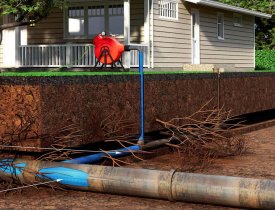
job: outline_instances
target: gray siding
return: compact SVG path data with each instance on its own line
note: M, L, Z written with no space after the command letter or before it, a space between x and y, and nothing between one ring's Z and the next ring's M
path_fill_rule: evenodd
M200 10L200 34L201 56L201 64L215 64L229 70L246 69L254 70L254 17L250 16L243 15L243 27L237 27L233 25L233 12L222 11L218 11L212 8L207 7L201 7ZM221 12L224 13L224 40L219 40L217 37L217 12Z
M171 67L182 68L183 64L188 64L192 63L191 24L191 9L194 8L199 9L200 13L200 42L201 64L214 64L229 70L250 69L250 70L254 69L254 17L252 16L243 15L243 27L237 27L233 25L233 12L225 11L209 7L203 7L187 3L182 0L179 0L179 20L174 20L164 19L159 17L158 1L154 0L154 63L156 68ZM217 12L224 13L225 21L225 40L219 40L217 37Z
M179 0L179 15L178 20L174 20L166 19L159 17L158 1L154 0L154 67L159 68L173 67L176 68L182 68L184 63L191 63L191 28L190 30L191 17L187 7L183 2Z

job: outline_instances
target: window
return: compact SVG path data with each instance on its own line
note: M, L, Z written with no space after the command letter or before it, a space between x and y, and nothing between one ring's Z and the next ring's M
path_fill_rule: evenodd
M177 0L159 0L158 5L159 3L159 13L160 17L172 19L178 19L178 5Z
M84 8L82 7L72 7L68 9L68 34L71 35L77 35L79 36L84 35Z
M88 8L88 34L91 35L99 34L104 31L105 31L105 11L104 6L91 6L89 7Z
M124 32L124 9L123 5L113 5L109 6L109 33L114 34L123 34Z
M233 22L234 26L236 26L241 27L242 25L242 15L240 14L234 13L233 16Z
M217 35L218 39L224 39L224 14L220 13L218 13L217 18Z
M96 4L77 7L68 7L67 14L65 18L66 24L66 31L65 36L68 38L90 38L105 31L107 34L124 35L124 8L123 4L103 3L105 2Z

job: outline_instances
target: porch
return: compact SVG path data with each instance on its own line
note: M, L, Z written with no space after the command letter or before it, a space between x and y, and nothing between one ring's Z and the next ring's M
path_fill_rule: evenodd
M108 34L113 35L126 45L133 45L144 52L144 67L151 67L150 38L150 12L149 1L129 0L84 0L80 1L70 0L69 4L63 11L59 10L53 11L48 18L38 23L33 27L19 27L12 30L4 31L3 46L3 67L92 67L95 65L94 46L90 43L94 36L104 31ZM122 60L125 68L138 67L138 52L133 51L131 52L124 52Z
M69 67L94 67L96 61L94 53L94 45L90 44L61 44L57 45L31 45L19 46L18 55L18 62L17 67ZM143 51L144 57L144 67L149 67L149 46L142 44L131 44L142 51ZM130 67L138 67L138 51L130 51ZM126 56L123 56L122 61L124 61Z

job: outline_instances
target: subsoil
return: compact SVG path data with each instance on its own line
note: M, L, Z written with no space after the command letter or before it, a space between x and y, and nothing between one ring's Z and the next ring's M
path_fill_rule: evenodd
M114 137L116 126L120 127L120 134L128 133L133 134L139 133L140 110L139 97L139 75L106 75L104 76L49 77L0 77L0 138L6 141L2 143L24 146L47 147L57 143L66 146L76 146L103 141L110 136ZM167 121L173 118L187 116L197 111L210 100L209 108L222 107L226 110L231 110L232 117L250 113L260 112L264 110L274 109L275 105L275 73L237 73L213 74L171 74L145 75L145 132L157 131L163 128L160 124L156 123L156 119ZM81 131L77 138L70 139L56 138L56 133L60 138L69 133L58 132L71 125L75 125L77 131ZM126 123L133 126L122 126L122 122ZM38 151L37 150L20 149L23 151Z
M45 187L30 188L19 191L15 191L0 195L0 209L104 209L140 209L186 209L203 210L207 209L214 210L218 210L240 209L234 208L201 204L178 202L173 202L161 200L126 196L103 194L65 190L55 190ZM222 158L215 160L207 167L195 172L206 174L221 175L236 176L254 178L258 178L275 179L275 126L251 132L245 135L248 140L248 150L242 156ZM175 154L165 154L136 163L130 167L168 170L180 167L179 162L175 160Z

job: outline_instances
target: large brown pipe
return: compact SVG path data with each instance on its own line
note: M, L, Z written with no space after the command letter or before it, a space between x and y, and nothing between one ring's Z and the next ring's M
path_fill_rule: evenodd
M186 173L174 171L167 171L113 167L89 165L72 164L57 162L29 161L17 159L12 163L3 159L0 169L0 178L6 179L15 178L26 184L34 183L41 180L41 173L43 177L51 180L58 179L62 179L61 184L65 187L80 190L87 190L97 192L128 195L154 198L167 199L174 201L181 201L205 203L218 205L250 208L271 209L275 209L275 181L269 180L222 176L209 175Z

